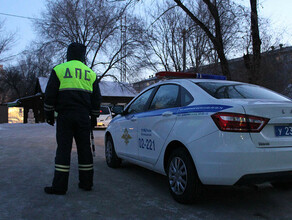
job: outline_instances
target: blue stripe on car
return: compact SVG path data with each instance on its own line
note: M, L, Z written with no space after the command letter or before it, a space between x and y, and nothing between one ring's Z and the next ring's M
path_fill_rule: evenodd
M232 108L232 106L224 105L193 105L191 106L179 107L166 109L152 110L150 111L133 114L126 115L125 117L114 118L112 121L113 122L115 121L126 120L124 119L128 120L134 117L139 118L149 117L160 116L165 112L171 112L175 115L179 114L179 115L183 114L192 113L198 113L202 112L204 113L213 112L217 112L230 108Z
M184 113L197 112L216 112L224 110L230 108L232 108L232 106L222 105L195 105L191 106L188 106L180 108L180 113Z

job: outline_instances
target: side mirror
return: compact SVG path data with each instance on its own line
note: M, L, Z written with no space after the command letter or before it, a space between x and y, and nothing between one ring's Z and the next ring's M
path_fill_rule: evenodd
M128 113L124 110L122 110L120 114L123 116L127 114Z

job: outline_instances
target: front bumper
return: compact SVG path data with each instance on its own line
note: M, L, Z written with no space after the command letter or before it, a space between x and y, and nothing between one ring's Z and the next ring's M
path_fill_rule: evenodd
M96 128L107 128L109 124L109 122L105 121L101 121L103 122L97 122Z

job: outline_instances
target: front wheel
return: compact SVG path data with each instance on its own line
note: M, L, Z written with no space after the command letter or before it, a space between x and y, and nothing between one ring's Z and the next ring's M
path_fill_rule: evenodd
M119 158L118 157L116 153L114 148L114 144L111 136L108 136L106 141L105 152L106 162L108 166L112 168L116 168L120 167L121 163L121 159Z
M199 194L201 190L202 185L198 177L196 169L192 159L188 152L183 148L179 148L174 150L171 154L168 162L167 171L169 189L171 194L176 201L184 204L193 203Z

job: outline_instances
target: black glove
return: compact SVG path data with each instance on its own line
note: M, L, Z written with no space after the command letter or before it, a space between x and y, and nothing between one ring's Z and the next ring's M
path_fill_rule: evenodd
M96 116L91 116L91 127L93 130L96 125L97 127L97 120Z
M45 114L46 122L50 125L54 126L55 121L54 118L54 111L45 111Z

